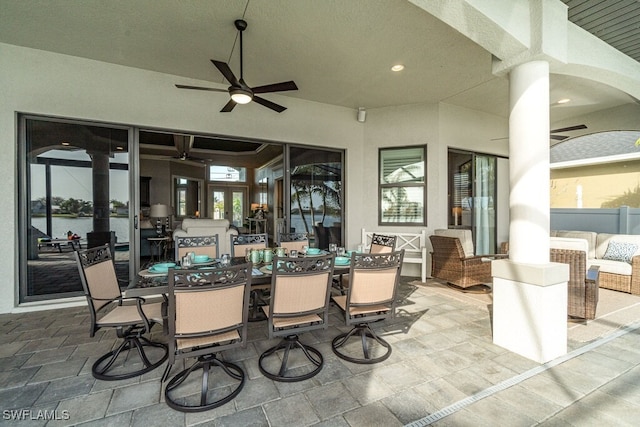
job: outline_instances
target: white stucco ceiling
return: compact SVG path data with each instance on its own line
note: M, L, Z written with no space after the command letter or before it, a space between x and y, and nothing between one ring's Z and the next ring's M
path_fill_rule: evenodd
M212 87L226 88L228 84L209 60L214 59L229 63L234 72L239 76L239 45L233 21L243 17L249 24L244 36L244 78L251 87L294 79L300 91L282 93L287 96L352 108L373 108L418 103L445 102L507 117L508 113L508 79L491 74L491 54L442 22L405 0L215 0L182 2L173 0L19 0L0 0L0 42L50 51L176 75L175 83L201 85L210 81ZM551 80L551 103L565 97L573 98L573 103L551 108L552 121L564 120L602 109L633 102L629 96L608 86L583 79L553 74ZM405 71L393 73L389 68L397 63L405 65Z

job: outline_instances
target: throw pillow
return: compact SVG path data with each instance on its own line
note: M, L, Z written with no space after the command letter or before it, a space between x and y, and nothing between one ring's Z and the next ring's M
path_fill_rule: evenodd
M609 260L620 261L631 263L631 260L638 248L638 245L633 243L611 241L608 245L605 253L603 259Z

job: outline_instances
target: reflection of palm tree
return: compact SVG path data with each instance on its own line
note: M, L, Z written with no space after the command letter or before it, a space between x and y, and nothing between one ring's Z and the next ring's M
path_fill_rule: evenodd
M403 205L407 204L408 196L405 188L400 187L394 188L387 191L383 192L383 200L387 202L390 206L387 210L388 214L387 212L387 217L393 218L397 221L401 219L401 215L400 210Z
M302 199L311 199L308 191L305 186L301 187L299 186L300 182L292 182L292 186L294 187L295 191L292 195L297 202L298 207L306 232L309 233L309 227L305 217L304 210L302 206ZM311 201L310 203L312 216L313 221L313 205Z
M302 204L303 202L308 202L311 216L311 225L316 224L315 215L316 207L314 206L313 195L319 196L322 201L322 219L321 223L323 223L329 209L340 212L341 206L341 188L340 175L335 174L341 169L334 167L329 167L325 164L305 164L307 165L296 166L291 175L291 185L295 191L292 197L296 200L301 217L305 227L305 231L309 233L310 224L307 221ZM335 175L333 179L328 178L331 175Z

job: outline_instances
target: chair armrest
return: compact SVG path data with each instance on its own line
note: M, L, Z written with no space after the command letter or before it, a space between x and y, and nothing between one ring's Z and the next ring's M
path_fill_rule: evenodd
M631 281L630 292L631 294L640 295L640 255L632 257L631 265L632 265Z
M462 259L463 261L472 260L481 260L481 261L485 259L503 259L508 258L508 254L486 254L484 255L477 255L470 257L466 257Z

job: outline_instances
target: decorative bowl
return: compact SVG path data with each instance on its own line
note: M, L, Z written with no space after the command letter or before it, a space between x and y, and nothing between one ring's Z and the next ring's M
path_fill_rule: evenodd
M177 265L174 263L158 263L149 268L149 271L153 273L167 273L169 268L173 268Z

